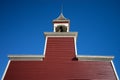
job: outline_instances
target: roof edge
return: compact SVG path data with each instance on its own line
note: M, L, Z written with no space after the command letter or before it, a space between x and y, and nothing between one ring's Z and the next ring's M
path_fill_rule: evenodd
M38 61L43 61L44 56L42 55L8 55L8 58L13 61L24 61L22 60L28 61L32 60L33 62L33 60Z
M114 56L88 56L80 55L75 56L78 58L78 61L108 61L109 62L113 60L114 58Z
M53 20L53 24L55 22L70 22L70 20L68 19L66 20Z
M44 32L45 37L46 36L50 36L53 37L51 36L55 37L54 36L59 37L63 36L61 37L67 37L67 36L71 37L72 36L77 37L78 33L79 32Z

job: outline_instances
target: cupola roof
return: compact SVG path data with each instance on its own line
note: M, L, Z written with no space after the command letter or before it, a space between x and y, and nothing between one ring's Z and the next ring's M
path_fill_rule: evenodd
M59 16L55 19L54 18L53 22L60 21L69 21L69 19L65 18L62 12L61 12Z
M62 12L56 20L67 20L64 16Z

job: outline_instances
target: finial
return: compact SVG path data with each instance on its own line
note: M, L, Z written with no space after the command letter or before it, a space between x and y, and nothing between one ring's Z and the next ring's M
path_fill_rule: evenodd
M61 4L61 7L60 12L61 10L60 15L54 20L68 20L68 19L64 17L63 12L63 4Z
M61 13L63 13L63 4L61 4Z

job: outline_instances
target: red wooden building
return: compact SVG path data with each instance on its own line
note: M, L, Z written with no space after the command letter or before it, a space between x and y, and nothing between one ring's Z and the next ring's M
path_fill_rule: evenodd
M5 71L2 79L5 80L119 80L112 60L113 60L114 56L87 56L77 55L76 42L78 32L69 32L70 22L70 20L65 18L62 13L61 13L59 17L57 19L53 20L53 24L54 30L53 32L46 32L44 33L46 38L44 50L44 54L42 55L10 55L8 56L9 58L8 64Z

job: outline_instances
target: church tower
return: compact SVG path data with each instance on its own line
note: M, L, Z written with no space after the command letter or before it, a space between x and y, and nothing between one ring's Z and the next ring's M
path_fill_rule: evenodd
M71 60L75 58L76 56L77 51L76 48L76 44L77 32L71 32L69 31L70 25L70 20L64 17L65 16L61 13L58 17L59 18L54 19L53 22L53 28L54 26L53 32L46 32L44 33L46 37L45 51L44 52L45 56L47 56L45 59L45 60L49 58L51 58L47 61L55 60L53 61L58 60L62 60L66 59L64 60L68 59ZM58 59L61 58L63 59Z
M3 75L2 80L119 80L113 62L114 56L91 56L79 55L77 54L76 41L78 33L76 32L70 32L70 20L64 17L65 16L61 13L57 18L53 20L53 32L44 32L45 38L45 44L44 51L43 55L8 55L9 59L8 64Z

